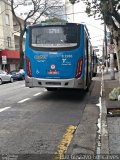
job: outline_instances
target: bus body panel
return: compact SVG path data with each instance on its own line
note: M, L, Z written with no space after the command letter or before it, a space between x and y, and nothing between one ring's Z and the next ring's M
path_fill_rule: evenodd
M24 67L26 74L25 82L27 87L41 87L50 88L48 87L55 88L84 88L85 86L85 80L86 76L85 69L86 71L85 60L85 55L84 35L84 28L85 27L81 26L80 35L80 45L78 48L66 51L44 51L34 50L29 47L26 47L25 52L25 63ZM82 69L80 77L76 78L76 74L78 63L78 62L81 57L82 61ZM26 64L26 57L29 59L31 67L32 77L30 77L27 75ZM27 31L26 36L26 46L29 46L29 35Z
M30 60L31 66L33 66L32 69L32 77L41 78L61 78L59 79L67 78L71 78L75 77L77 65L78 60L80 57L83 58L82 51L80 53L80 50L74 50L74 55L73 53L69 51L70 52L56 52L58 53L47 52L43 54L44 53L39 52L36 54L34 54L34 52L27 51L29 52L28 56L26 53L26 55ZM52 70L56 72L54 72L52 74Z

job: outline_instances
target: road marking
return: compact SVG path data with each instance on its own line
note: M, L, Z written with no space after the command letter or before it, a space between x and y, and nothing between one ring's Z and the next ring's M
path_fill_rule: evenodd
M31 98L28 98L24 99L20 101L18 101L18 103L22 103L30 99Z
M54 160L57 160L64 159L64 157L68 147L69 146L72 139L75 131L77 128L77 126L70 125L67 129L64 135L63 136L62 141L61 139L59 146L58 144L57 151L56 150L55 155Z
M1 107L0 112L2 112L12 107L4 107L6 108L2 108Z
M43 93L41 92L35 94L32 96L37 96Z
M35 94L32 96L37 96L47 91L45 88L43 91Z

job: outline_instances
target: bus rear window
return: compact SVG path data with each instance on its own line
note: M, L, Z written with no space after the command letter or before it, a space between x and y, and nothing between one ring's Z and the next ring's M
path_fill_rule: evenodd
M32 47L42 49L46 49L57 48L55 49L70 48L77 47L79 43L79 27L76 25L73 25L69 26L45 26L35 27L31 28L30 35L30 40L31 38L30 45Z

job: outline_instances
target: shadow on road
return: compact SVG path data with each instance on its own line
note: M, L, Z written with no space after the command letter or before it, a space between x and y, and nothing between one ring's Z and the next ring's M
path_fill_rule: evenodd
M36 98L36 99L48 101L48 100L61 101L59 100L69 101L73 101L71 102L76 101L83 101L86 96L86 92L82 90L60 90L58 91L50 91L50 92L48 91L41 95Z

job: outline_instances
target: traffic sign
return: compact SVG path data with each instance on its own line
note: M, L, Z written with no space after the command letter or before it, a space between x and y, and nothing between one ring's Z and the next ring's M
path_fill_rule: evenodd
M7 57L6 56L2 56L2 64L7 64Z

